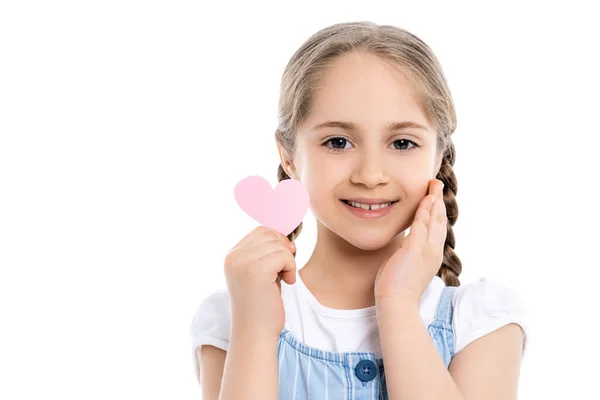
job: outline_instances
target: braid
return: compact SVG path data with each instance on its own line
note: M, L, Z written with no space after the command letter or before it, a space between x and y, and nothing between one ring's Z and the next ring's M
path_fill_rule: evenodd
M458 278L462 269L462 265L461 261L454 251L455 245L455 238L452 227L455 223L458 216L458 208L456 200L457 188L457 181L453 167L455 160L455 148L453 143L450 139L448 147L441 164L440 170L436 178L440 180L444 183L443 196L448 219L446 240L444 246L443 262L437 274L436 275L442 278L447 286L460 286L460 282Z
M285 171L280 162L277 173L278 181L279 182L280 182L287 179L290 179L290 177ZM299 225L287 236L290 241L293 242L297 238L300 233L302 229L302 220ZM293 253L293 254L295 258L296 252Z

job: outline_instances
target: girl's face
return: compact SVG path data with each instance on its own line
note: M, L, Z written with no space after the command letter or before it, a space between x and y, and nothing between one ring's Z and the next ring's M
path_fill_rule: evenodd
M373 55L363 53L358 55L346 54L332 62L314 98L310 113L299 129L291 176L303 182L309 193L311 210L320 223L356 247L365 250L375 250L384 247L400 234L410 227L419 204L427 194L429 181L437 175L441 159L436 159L436 134L417 104L413 89L399 71L388 63ZM374 219L361 218L353 214L341 199L378 198L399 200L387 215ZM388 124L410 121L423 127L407 127L395 130L388 129ZM335 123L322 127L315 127L328 121L337 121L352 124L351 128Z

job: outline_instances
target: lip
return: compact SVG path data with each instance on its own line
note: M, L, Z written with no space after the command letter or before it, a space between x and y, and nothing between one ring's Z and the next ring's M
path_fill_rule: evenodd
M374 210L365 210L361 208L354 207L348 204L341 200L339 201L354 215L361 218L368 219L374 219L383 217L391 212L392 209L397 203L391 205L382 209Z
M348 199L342 199L344 200L361 203L364 204L378 204L389 203L397 201L397 200L398 199L394 200L379 198L352 198Z

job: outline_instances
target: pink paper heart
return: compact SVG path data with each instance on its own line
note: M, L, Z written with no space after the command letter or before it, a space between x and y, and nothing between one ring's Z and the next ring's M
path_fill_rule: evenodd
M279 182L274 191L268 181L260 176L250 176L239 181L234 190L235 199L242 210L262 225L276 230L287 236L298 226L304 217L309 207L309 195L301 181L293 179L287 179Z

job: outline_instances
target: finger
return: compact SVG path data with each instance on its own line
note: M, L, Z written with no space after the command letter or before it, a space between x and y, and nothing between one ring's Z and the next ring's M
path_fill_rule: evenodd
M250 240L254 241L255 240L264 240L265 236L270 239L274 239L279 241L282 243L293 252L297 251L294 243L289 240L289 238L278 231L274 230L274 229L263 226L258 226L255 230L259 231L255 235L251 235L251 239L246 239L246 241Z
M240 260L243 260L243 264L253 263L267 255L280 250L286 250L293 256L288 247L278 238L267 239L263 238L254 238L245 242L244 246L228 256L229 260L229 264L236 265L240 264Z
M236 246L240 246L240 245L244 244L250 240L253 240L261 236L269 236L274 238L278 238L284 241L290 242L289 238L278 231L274 229L261 225L254 228L255 229L245 236L238 242Z
M427 237L427 241L433 248L437 249L441 248L442 250L446 239L447 231L447 218L445 205L443 200L436 199L431 211L428 228Z
M430 224L430 215L432 210L432 206L435 199L435 195L427 195L422 201L419 206L412 224L410 228L410 232L406 239L410 241L412 245L421 246L426 245L428 238L428 227Z
M273 275L273 281L277 281L277 278L282 279L291 285L291 284L295 283L296 271L296 265L295 258L287 251L281 250L270 253L256 261L265 271Z
M261 235L265 227L261 226L257 226L257 227L240 239L229 251L230 252L231 252L240 247L243 246L247 245L247 243L251 241L256 239L257 236Z
M438 180L436 179L431 179L428 184L428 194L435 194L435 190L437 183Z
M270 228L265 228L268 233L274 234L283 241L286 245L286 246L290 248L292 252L296 252L296 248L295 243L290 240L287 235L285 235L282 233L274 229Z
M280 238L267 238L265 241L265 238L256 238L253 240L247 242L246 246L249 248L256 248L257 255L261 256L275 251L279 249L283 249L289 251L293 256L293 250L289 245L289 241L285 241Z
M441 200L443 200L443 190L444 184L441 180L437 179L433 179L429 181L428 192L428 194L432 194L434 195Z

